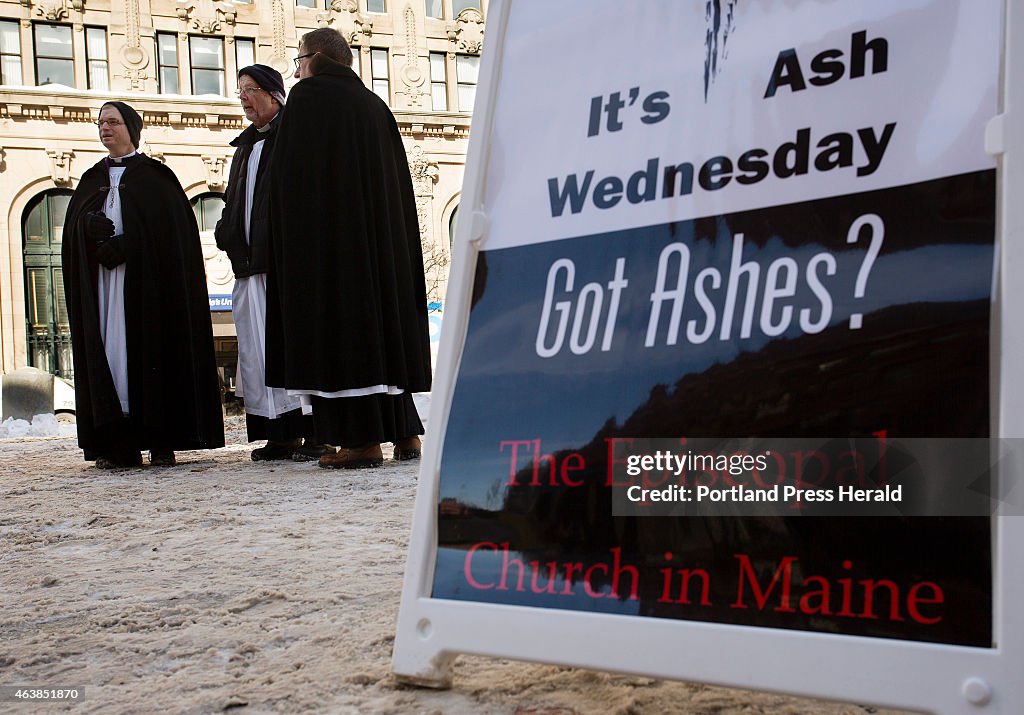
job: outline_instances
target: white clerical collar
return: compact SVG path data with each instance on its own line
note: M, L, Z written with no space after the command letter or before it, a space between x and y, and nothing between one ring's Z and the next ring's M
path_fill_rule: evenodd
M276 114L262 127L258 127L257 132L261 133L265 133L270 130L271 125L274 120L278 116Z
M126 155L118 157L108 157L109 161L114 163L119 164L125 159L129 158L137 154L137 150L133 150L132 152Z

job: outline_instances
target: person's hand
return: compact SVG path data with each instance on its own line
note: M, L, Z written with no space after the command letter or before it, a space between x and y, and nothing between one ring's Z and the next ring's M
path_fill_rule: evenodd
M84 218L84 227L85 235L89 238L99 240L106 239L114 235L115 228L113 222L101 212L97 211L88 213Z
M126 262L126 256L124 248L124 235L107 238L98 244L96 253L97 261L107 269L111 270Z

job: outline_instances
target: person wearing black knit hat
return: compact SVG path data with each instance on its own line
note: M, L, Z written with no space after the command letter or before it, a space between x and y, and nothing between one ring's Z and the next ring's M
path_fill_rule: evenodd
M287 395L285 390L268 388L265 381L264 362L266 336L265 327L269 205L269 167L285 97L283 78L279 72L265 65L258 64L242 68L238 74L238 94L243 111L252 124L230 143L235 149L230 168L224 209L215 231L217 244L230 258L235 279L232 297L232 309L238 343L235 395L244 401L248 441L267 440L267 444L251 451L252 461L266 461L292 458L301 447L302 436L313 437L312 417L302 417L300 398Z
M223 424L203 259L195 216L176 176L161 163L138 152L143 118L127 103L114 101L101 106L98 122L100 140L109 155L86 171L77 185L66 215L62 257L74 361L78 440L87 460L104 469L141 466L141 449L149 449L152 466L174 465L174 450L214 448L223 445Z

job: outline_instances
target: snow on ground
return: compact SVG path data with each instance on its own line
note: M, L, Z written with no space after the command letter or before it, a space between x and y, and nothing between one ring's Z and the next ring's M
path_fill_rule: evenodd
M51 437L58 436L75 438L76 434L75 425L70 422L60 422L54 414L40 414L34 416L30 422L23 419L17 419L10 417L0 423L0 439L32 437Z
M251 463L241 418L229 418L228 447L213 451L179 453L177 467L102 471L83 461L73 437L0 439L0 685L84 686L85 701L70 705L11 705L6 712L143 713L413 713L543 715L654 713L799 713L859 715L874 709L760 693L476 657L459 657L452 690L434 691L403 686L390 674L390 659L417 478L417 464L388 461L379 470L327 471L311 463Z

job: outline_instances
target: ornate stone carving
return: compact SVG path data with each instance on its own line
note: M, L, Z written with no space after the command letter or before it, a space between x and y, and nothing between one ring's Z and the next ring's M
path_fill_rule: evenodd
M201 232L201 244L205 267L208 288L213 287L220 289L230 286L233 282L233 272L230 260L225 252L221 251L216 245L214 236L212 231ZM218 293L230 293L230 289L226 290L218 290Z
M430 244L432 213L433 187L439 176L438 164L427 159L421 146L413 145L407 155L414 187L421 241L425 246Z
M55 185L60 186L66 186L70 181L70 166L73 152L64 150L47 150L47 154L51 160L51 176Z
M404 97L406 105L410 107L420 107L426 94L422 88L425 80L425 76L419 65L416 30L416 18L411 6L407 5L403 14L405 25L405 63L400 73L405 88L395 92L399 96Z
M49 21L56 22L68 19L72 9L80 14L84 11L84 0L21 0L21 4L28 9L30 13Z
M120 52L120 62L124 70L122 76L131 91L141 91L145 89L145 81L149 75L143 70L149 65L149 57L141 45L139 0L125 0L125 43Z
M213 191L222 191L225 185L224 170L227 160L225 156L201 156L205 166L207 176L206 183L209 189Z
M236 11L231 3L212 0L177 0L177 6L176 13L179 19L194 29L204 34L212 34L221 30L224 24L233 26L236 21Z
M72 9L80 14L85 11L85 0L22 0L22 4L33 14L48 20L52 23L58 23L63 19L67 19L71 14Z
M415 196L433 197L433 186L437 181L440 173L437 162L429 161L420 145L413 145L407 156L414 187Z
M457 50L463 52L471 54L481 54L484 32L484 21L481 12L474 8L466 8L460 12L453 22L446 25L446 32L453 51Z
M283 0L271 0L272 28L272 53L270 61L270 65L280 72L283 76L289 77L291 66L287 52L287 47L285 34L286 30L285 14Z
M343 36L350 45L357 44L363 39L371 37L373 23L359 12L358 5L354 0L333 0L326 12L319 13L316 17L318 26L322 28L332 26L337 18L338 23L334 26Z

